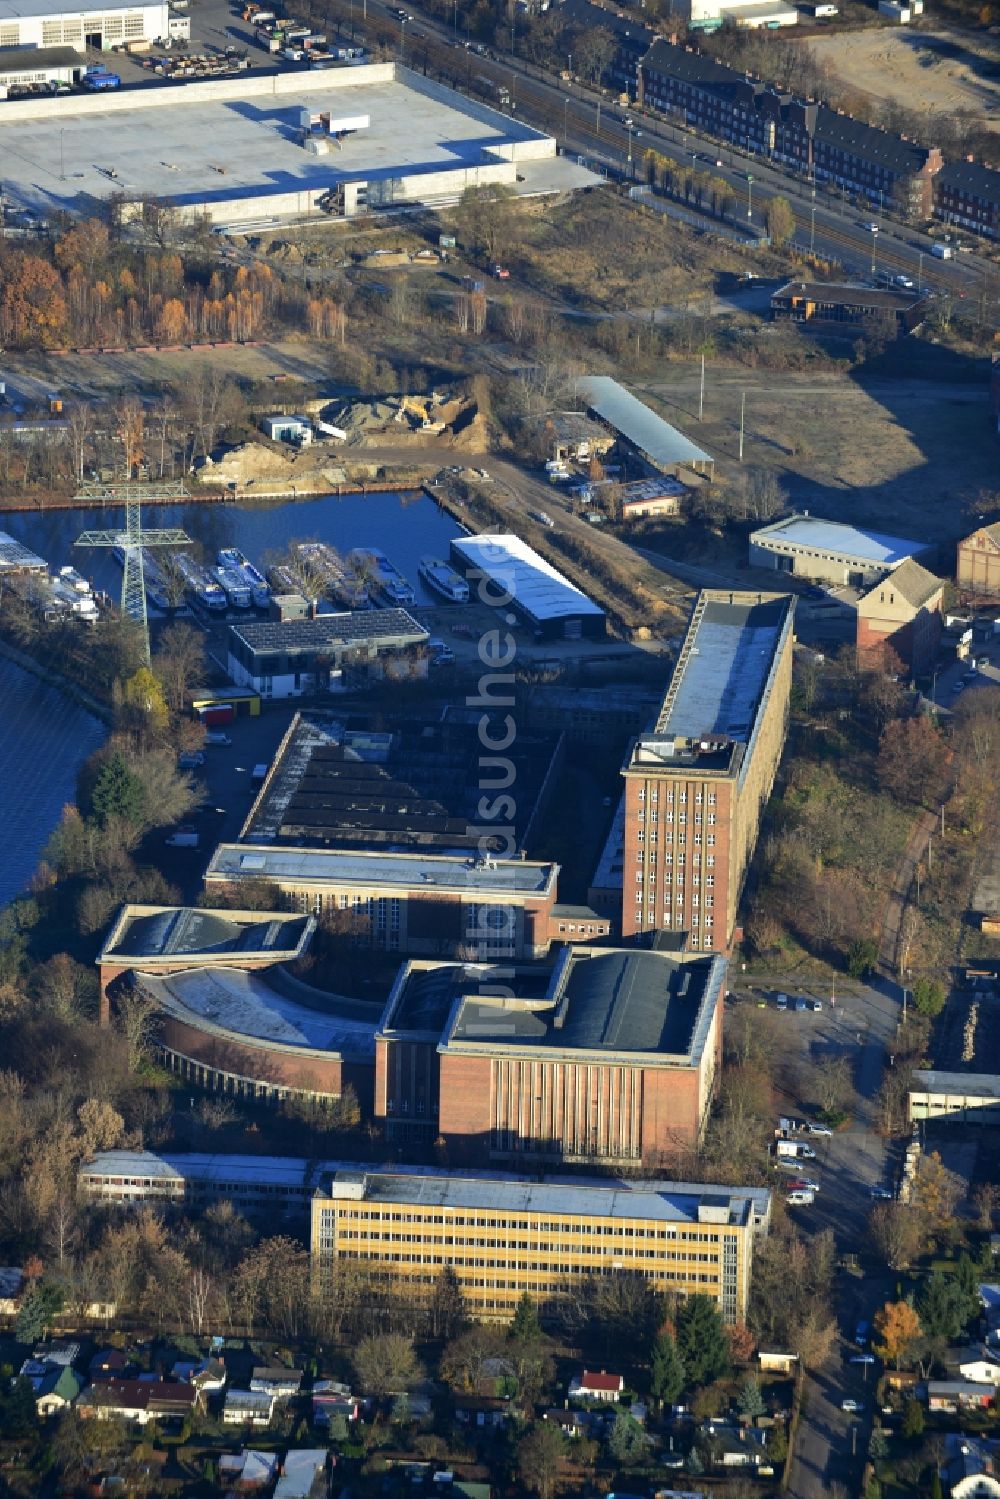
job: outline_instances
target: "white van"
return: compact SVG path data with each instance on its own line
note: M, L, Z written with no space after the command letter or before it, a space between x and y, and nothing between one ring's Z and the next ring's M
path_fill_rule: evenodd
M804 1189L795 1189L787 1194L786 1200L789 1205L810 1205L814 1203L815 1199L815 1194L812 1190Z
M778 1010L786 1010L789 1002L787 994L783 993L778 993L776 1002Z

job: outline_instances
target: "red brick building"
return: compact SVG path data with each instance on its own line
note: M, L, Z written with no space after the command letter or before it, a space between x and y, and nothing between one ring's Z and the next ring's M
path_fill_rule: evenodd
M428 1143L437 1139L450 1161L460 1164L529 1160L653 1165L675 1149L699 1142L706 1122L721 1054L725 960L655 950L564 948L545 988L537 975L502 973L474 965L408 964L397 979L375 1039L375 1113L385 1121L387 1137Z
M859 597L856 608L856 641L859 663L874 668L891 663L890 651L911 675L928 670L936 654L941 635L944 583L910 557Z
M708 590L700 593L654 730L634 741L623 769L625 781L624 840L622 864L622 935L658 930L685 932L690 949L727 951L734 938L738 905L764 807L770 794L785 738L791 681L794 599L788 595Z

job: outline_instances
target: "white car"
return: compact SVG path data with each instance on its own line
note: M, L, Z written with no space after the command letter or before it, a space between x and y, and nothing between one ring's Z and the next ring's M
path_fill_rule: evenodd
M879 233L879 224L873 221L867 221L862 224L861 227L872 234L875 235Z
M865 1408L863 1403L855 1399L848 1397L841 1401L841 1409L846 1412L851 1413L859 1413L863 1412Z
M822 1124L810 1122L806 1126L806 1132L813 1136L822 1136L827 1137L832 1136L833 1131L828 1127Z
M870 1353L854 1354L849 1359L849 1363L860 1365L873 1365L877 1362L874 1355Z

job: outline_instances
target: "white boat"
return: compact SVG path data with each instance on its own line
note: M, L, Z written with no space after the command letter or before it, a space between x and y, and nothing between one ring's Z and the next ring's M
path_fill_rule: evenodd
M268 568L268 576L269 584L273 592L280 594L298 594L302 592L301 585L290 568L284 565L279 564Z
M345 563L335 548L323 542L296 542L291 545L291 551L300 558L310 571L322 579L325 590L335 603L349 610L366 609L370 603L369 590L364 580L358 577L355 571Z
M58 574L46 577L43 584L43 611L48 619L68 614L88 622L94 622L98 616L98 609L90 584L70 567L61 568Z
M214 611L224 611L227 607L227 596L220 584L207 569L199 564L187 553L181 552L175 554L175 564L184 581L188 593L197 601L207 608Z
M398 607L414 603L414 591L408 581L382 552L375 549L357 548L350 553L348 560L357 573L368 582L369 588L389 606Z
M271 592L268 583L262 572L237 548L229 548L218 551L217 560L220 567L241 572L251 591L253 605L258 608L265 609L269 607Z
M157 608L166 610L173 607L169 591L160 566L147 548L142 548L141 556L146 596ZM124 567L124 549L117 546L112 549L114 559Z
M449 602L463 604L469 602L470 592L468 583L444 560L424 555L420 560L417 572L428 588Z
M214 575L225 593L230 605L239 609L247 609L251 607L253 600L252 590L241 569L222 567L217 567L214 571Z

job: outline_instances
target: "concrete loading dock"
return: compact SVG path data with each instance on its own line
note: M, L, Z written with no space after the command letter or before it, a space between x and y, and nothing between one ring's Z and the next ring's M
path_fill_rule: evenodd
M578 185L594 179L557 155L555 140L389 62L357 67L189 84L181 102L173 90L160 88L93 98L25 100L8 106L0 119L0 153L5 163L5 188L12 203L47 215L60 209L90 214L113 193L136 199L151 196L192 216L205 215L222 224L321 213L321 203L346 216L374 207L453 201L468 187L502 182L525 192ZM337 119L371 116L371 127L346 138L334 153L317 158L301 144L300 123L304 111ZM544 186L532 188L532 170L540 167Z

